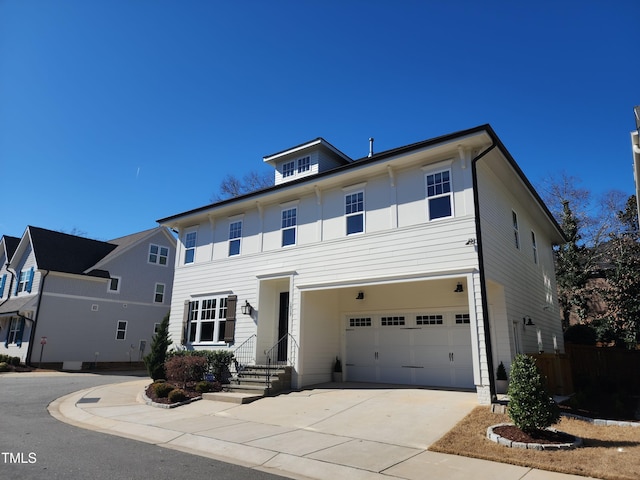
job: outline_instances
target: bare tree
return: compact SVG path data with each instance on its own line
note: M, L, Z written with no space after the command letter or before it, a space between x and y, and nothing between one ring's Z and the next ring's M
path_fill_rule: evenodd
M271 172L262 174L255 171L252 171L239 178L232 174L226 175L220 183L219 192L213 195L212 201L219 201L243 195L255 191L272 186L274 182L273 174Z

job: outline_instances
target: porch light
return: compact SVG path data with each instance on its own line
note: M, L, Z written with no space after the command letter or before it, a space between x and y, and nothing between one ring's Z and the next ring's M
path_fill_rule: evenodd
M356 299L359 300L363 300L364 298L364 293L365 292L362 291L358 292Z
M530 317L528 319L525 317L523 317L523 326L533 326L535 325Z
M463 286L461 282L458 282L455 291L454 289L454 293L460 293L464 292Z
M252 307L247 300L245 300L245 304L241 306L241 313L245 315L251 315L253 309Z

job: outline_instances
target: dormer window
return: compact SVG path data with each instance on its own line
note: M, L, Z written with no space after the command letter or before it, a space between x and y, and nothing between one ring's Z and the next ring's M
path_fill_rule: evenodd
M291 161L284 164L283 163L282 170L282 174L283 178L289 177L294 175L295 171L295 161Z
M311 157L307 156L297 160L297 170L299 174L302 173L306 172L310 170L310 158Z

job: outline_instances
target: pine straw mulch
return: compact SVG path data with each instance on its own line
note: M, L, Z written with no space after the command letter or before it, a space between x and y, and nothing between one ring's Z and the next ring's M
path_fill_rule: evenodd
M511 419L505 414L495 414L487 407L476 407L473 411L444 436L428 448L432 451L464 456L551 471L611 480L637 480L640 472L640 427L599 426L580 420L563 417L553 428L582 438L584 442L583 447L571 450L551 451L540 451L511 448L500 445L486 438L487 427L501 423L509 423Z

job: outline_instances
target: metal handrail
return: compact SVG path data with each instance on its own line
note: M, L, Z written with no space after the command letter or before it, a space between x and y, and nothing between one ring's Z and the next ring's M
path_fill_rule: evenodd
M277 366L285 365L294 366L299 348L298 344L294 337L289 332L280 338L272 347L264 351L267 361L266 386L268 395L270 391L270 381L272 365ZM280 353L280 349L285 342L287 347L286 357L283 361L278 359L278 353ZM276 361L272 363L272 359L275 353Z
M242 372L246 366L253 362L255 364L256 334L254 334L248 338L234 350L234 363L236 375Z

